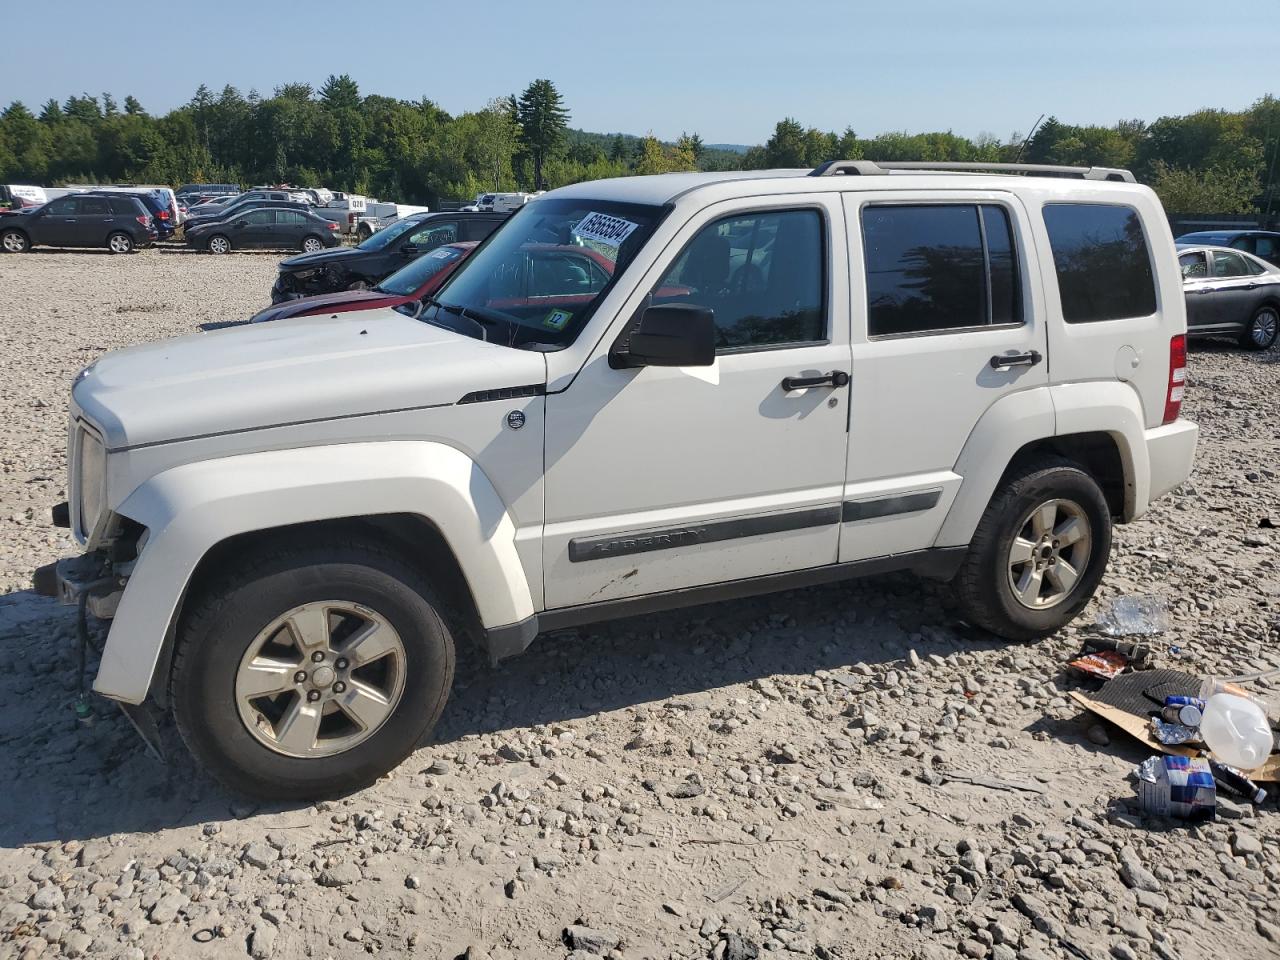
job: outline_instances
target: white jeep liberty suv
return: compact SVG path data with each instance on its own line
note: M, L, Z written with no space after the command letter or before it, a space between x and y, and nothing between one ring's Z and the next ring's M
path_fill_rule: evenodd
M679 174L584 183L553 191L524 206L462 265L435 298L407 307L243 326L109 353L78 375L71 396L69 506L55 511L88 552L37 572L37 587L112 621L92 688L120 704L154 745L148 702L170 709L194 756L233 789L293 799L340 793L368 783L400 762L432 729L451 689L455 635L474 634L495 661L520 653L543 630L899 568L952 581L968 621L1012 641L1047 636L1078 615L1108 564L1112 522L1130 522L1190 474L1198 427L1179 418L1185 364L1183 291L1172 238L1157 197L1122 170L840 162L809 171Z

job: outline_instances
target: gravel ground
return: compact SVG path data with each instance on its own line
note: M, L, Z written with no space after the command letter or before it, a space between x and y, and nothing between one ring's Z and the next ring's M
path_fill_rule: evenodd
M1193 348L1186 414L1202 424L1196 475L1141 522L1118 530L1109 577L1079 626L1035 645L1015 646L965 636L941 587L895 576L689 610L541 638L526 656L494 670L468 654L436 738L374 787L336 803L261 806L228 794L193 767L170 729L168 766L149 758L122 716L101 701L92 725L76 723L73 615L28 591L30 570L75 549L45 518L64 494L66 393L74 372L105 350L244 317L265 302L277 257L245 254L219 258L158 249L131 256L44 253L0 258L0 521L0 651L0 768L10 771L0 801L0 956L164 958L420 956L426 958L707 957L743 960L769 953L824 957L1191 958L1212 951L1248 959L1280 955L1280 824L1274 798L1258 809L1223 803L1218 823L1191 828L1138 815L1128 775L1145 750L1082 714L1065 694L1077 684L1061 667L1108 600L1121 593L1155 593L1169 604L1169 629L1158 641L1162 664L1237 675L1280 665L1279 354L1249 355L1220 344ZM965 781L996 777L1003 788Z

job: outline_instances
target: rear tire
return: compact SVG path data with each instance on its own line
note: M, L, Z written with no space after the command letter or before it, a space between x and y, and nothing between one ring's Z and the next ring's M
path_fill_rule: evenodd
M26 234L16 229L8 229L0 233L0 250L6 253L19 253L30 252L31 244Z
M1240 345L1246 349L1261 351L1269 349L1275 344L1280 333L1280 313L1275 306L1263 305L1251 318L1239 341Z
M231 244L228 238L222 235L214 235L209 238L206 245L208 252L216 254L223 254L231 252L232 248Z
M134 241L128 234L121 232L117 232L111 234L107 239L107 247L112 254L126 254L131 253L134 249Z
M215 777L234 790L264 798L302 800L339 795L367 786L399 764L433 728L447 700L454 673L454 643L429 585L413 567L392 552L358 539L314 539L255 554L195 598L180 626L170 683L171 700L178 729L191 752ZM375 658L361 665L356 642L376 635ZM258 694L265 673L274 694ZM294 639L324 636L320 647Z
M967 621L994 634L1015 641L1028 641L1051 635L1073 619L1089 603L1104 573L1111 549L1112 529L1110 510L1099 486L1079 465L1059 457L1042 457L1014 469L994 496L979 523L953 586Z

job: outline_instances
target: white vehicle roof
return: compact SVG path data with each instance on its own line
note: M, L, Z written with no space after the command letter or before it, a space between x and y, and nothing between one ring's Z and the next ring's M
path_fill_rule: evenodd
M695 173L676 173L581 182L552 191L545 196L570 199L582 198L657 205L667 204L696 191L710 191L718 195L838 191L900 189L912 187L1007 190L1021 183L1029 187L1054 191L1073 192L1085 183L1090 188L1103 186L1132 189L1137 185L1129 172L1105 168L1059 167L995 164L909 164L844 161L835 164L849 169L848 175L819 174L831 164L811 170L807 168Z

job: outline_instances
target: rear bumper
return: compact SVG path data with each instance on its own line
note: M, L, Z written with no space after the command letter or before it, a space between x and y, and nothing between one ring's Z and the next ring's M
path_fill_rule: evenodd
M1190 476L1198 439L1198 425L1190 421L1180 419L1170 424L1144 431L1149 461L1150 480L1149 501L1153 501L1171 491Z

